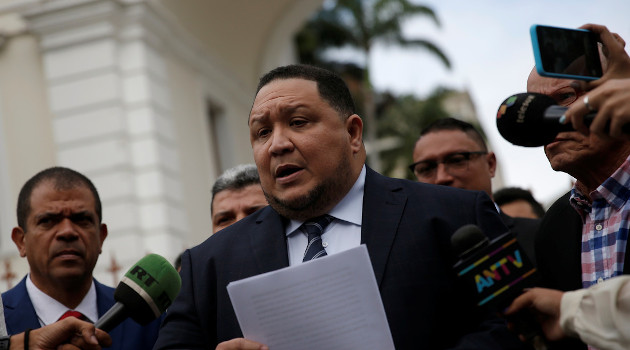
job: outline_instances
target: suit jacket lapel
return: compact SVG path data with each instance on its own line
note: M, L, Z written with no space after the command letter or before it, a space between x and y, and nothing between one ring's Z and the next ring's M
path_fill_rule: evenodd
M113 306L116 302L113 296L113 291L110 291L110 287L105 286L94 279L95 288L97 296L97 308L99 319ZM111 336L113 344L112 348L116 348L117 344L121 343L125 337L126 330L127 328L121 325L116 325L109 333L110 337Z
M256 221L256 228L248 231L247 233L250 244L250 248L261 273L275 270L289 266L287 247L285 233L285 227L282 217L274 210L270 206L264 209Z
M94 281L95 287L97 298L96 297L97 305L97 309L99 318L103 316L115 303L115 299L113 297L113 293L108 293L108 288L109 288L95 280Z
M28 328L35 329L40 328L40 324L29 296L26 287L26 277L20 281L18 285L3 295L3 300L5 311L5 320L9 334L16 334L23 331Z
M515 222L513 218L507 215L501 211L499 211L499 214L502 220L507 227L510 231L513 231L515 224Z
M378 285L381 283L391 247L397 232L400 219L408 196L401 192L401 188L387 181L387 178L367 168L363 205L361 243L366 244ZM282 217L270 207L266 207L256 220L257 227L252 230L248 230L247 234L250 244L250 248L261 273L275 270L289 266L288 256L285 233L285 227Z
M401 191L401 187L395 186L393 182L387 181L387 178L367 168L366 179L365 183L363 205L361 242L366 244L375 274L377 284L380 286L393 242L397 233L399 224L407 199L407 195Z

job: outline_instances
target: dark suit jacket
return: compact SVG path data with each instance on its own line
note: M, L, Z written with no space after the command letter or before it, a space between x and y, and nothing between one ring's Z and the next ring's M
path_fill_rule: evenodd
M17 334L23 332L28 328L35 329L40 328L40 324L26 288L26 277L20 281L18 285L2 294L2 301L4 305L4 313L8 334ZM131 319L127 319L109 333L113 341L112 345L109 349L131 350L152 349L156 339L161 319L154 321L143 327ZM97 296L97 305L99 318L110 309L109 308L115 304L114 296L114 289L106 286L95 280L95 285Z
M481 310L473 308L469 296L457 282L452 271L455 258L451 252L450 235L464 224L476 224L492 237L507 232L487 194L384 177L368 168L365 184L361 242L366 244L380 292L393 338L397 349L440 349L454 347L470 349L520 349L524 346L511 334L507 332L504 323L481 314ZM230 282L289 266L285 233L285 220L270 207L266 207L210 237L204 243L185 252L182 258L182 290L167 312L155 349L214 349L216 344L242 335L225 286Z
M541 286L564 291L582 289L581 248L583 223L579 214L569 203L570 191L560 198L549 208L541 222L540 227L535 239L535 247L537 259L537 265L541 278ZM586 349L586 345L576 340L568 340L552 344L551 349L555 350L564 349ZM623 274L630 274L630 250L626 249L625 258Z
M535 243L535 236L540 224L540 219L535 219L512 217L500 211L501 218L510 231L516 235L518 243L524 250L526 254L532 263L536 264L535 259L535 251L534 247Z

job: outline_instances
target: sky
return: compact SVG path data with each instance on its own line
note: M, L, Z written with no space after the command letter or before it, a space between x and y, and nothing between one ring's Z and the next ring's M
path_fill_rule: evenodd
M555 172L550 168L542 147L528 148L511 145L501 137L496 128L495 120L498 107L503 100L514 93L525 92L527 76L535 63L528 28L533 24L541 24L563 27L575 28L587 23L603 24L620 35L630 44L630 0L549 0L545 1L489 0L461 1L451 0L417 0L413 2L431 6L442 23L439 28L428 17L419 17L405 23L403 32L407 38L422 38L431 40L443 50L452 62L453 68L449 71L434 57L418 49L402 49L391 46L376 45L371 58L371 71L373 83L378 90L388 90L402 94L413 94L424 98L438 86L466 89L470 92L483 128L489 138L490 146L496 154L505 186L518 186L531 190L537 199L547 205L570 189L573 179L567 174Z

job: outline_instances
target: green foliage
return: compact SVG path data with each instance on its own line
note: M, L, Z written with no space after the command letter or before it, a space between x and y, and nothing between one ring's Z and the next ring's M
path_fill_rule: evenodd
M413 178L413 174L407 170L401 173L401 166L405 167L413 162L412 155L414 146L422 129L435 120L450 116L442 107L443 98L451 91L443 88L437 88L428 98L423 100L411 95L392 97L389 102L380 107L381 111L378 123L378 134L380 138L395 136L399 138L397 146L381 153L383 165L383 173L388 176Z
M402 141L395 149L368 155L368 162L378 171L388 173L397 166L396 162L403 162L402 153L408 153L410 158L417 131L422 126L427 124L422 121L444 116L439 103L430 98L426 101L419 101L411 96L403 96L399 102L397 97L387 94L380 95L374 92L370 79L369 62L371 49L375 43L391 44L407 48L419 48L430 52L448 68L452 67L450 61L436 44L421 38L405 38L402 34L402 24L408 19L420 16L430 19L439 27L440 23L434 11L427 6L416 4L408 0L337 0L327 4L309 20L296 36L296 45L300 62L316 65L333 70L341 74L349 85L359 112L364 121L364 138L367 144L375 144L377 140L386 137L399 137ZM332 48L353 48L363 57L355 63L339 62L325 58L325 53Z
M414 4L408 0L338 0L331 6L325 7L314 15L297 35L296 40L300 62L318 64L325 62L323 55L327 49L332 48L351 47L357 49L364 55L368 56L374 43L379 42L386 44L393 44L408 48L415 47L427 50L436 56L446 67L450 68L450 62L446 56L436 45L429 41L421 38L411 39L403 37L401 27L403 22L413 17L422 16L428 17L439 27L440 23L434 11L426 6Z

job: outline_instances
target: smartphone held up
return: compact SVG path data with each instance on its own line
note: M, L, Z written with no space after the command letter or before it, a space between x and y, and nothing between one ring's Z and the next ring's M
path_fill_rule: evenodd
M599 53L597 34L583 29L571 29L540 25L532 25L530 29L536 68L539 75L549 77L583 80L595 80L601 77L603 73Z

